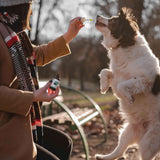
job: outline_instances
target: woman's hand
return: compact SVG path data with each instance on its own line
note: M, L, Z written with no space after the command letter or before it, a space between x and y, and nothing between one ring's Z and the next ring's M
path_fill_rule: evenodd
M33 97L33 102L38 101L42 101L49 102L53 99L58 96L60 89L58 86L57 89L52 94L48 94L48 92L47 91L51 84L51 82L48 82L45 86L35 91L34 90Z
M68 43L73 39L76 37L79 32L80 29L84 26L81 20L81 17L77 17L71 20L69 25L68 30L63 36L66 42L67 43Z

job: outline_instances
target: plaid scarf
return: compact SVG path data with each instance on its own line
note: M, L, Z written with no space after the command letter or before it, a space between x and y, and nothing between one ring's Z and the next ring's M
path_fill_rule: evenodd
M0 33L2 36L7 46L13 62L17 77L18 83L18 89L25 91L33 91L38 88L38 82L36 72L36 68L35 55L30 41L28 37L24 31L18 34L15 33L11 28L4 24L0 22ZM41 143L42 138L43 134L42 121L41 113L39 103L37 102L33 102L30 113L31 115L31 119L33 135L33 138L35 142Z

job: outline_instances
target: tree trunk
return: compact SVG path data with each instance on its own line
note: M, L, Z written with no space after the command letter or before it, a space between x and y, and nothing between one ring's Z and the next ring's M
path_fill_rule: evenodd
M70 73L68 76L68 86L72 87L72 75Z
M85 73L85 69L86 68L82 67L80 69L80 73L79 71L80 75L79 76L80 80L79 78L80 82L80 90L82 90L83 92L84 88L84 79Z
M42 4L42 0L40 0L39 3L39 7L37 19L36 28L35 37L34 44L38 44L38 40L39 28L39 24L41 12Z

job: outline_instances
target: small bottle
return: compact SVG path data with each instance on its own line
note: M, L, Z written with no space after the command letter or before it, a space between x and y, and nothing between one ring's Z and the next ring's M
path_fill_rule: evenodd
M60 78L59 74L56 74L55 78L53 79L51 84L49 88L53 90L56 90L60 83Z

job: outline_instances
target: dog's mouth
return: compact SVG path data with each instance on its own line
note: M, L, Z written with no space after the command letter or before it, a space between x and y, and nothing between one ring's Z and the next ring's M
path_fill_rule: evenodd
M109 27L107 25L102 22L101 22L97 20L95 25L97 26L104 27Z

